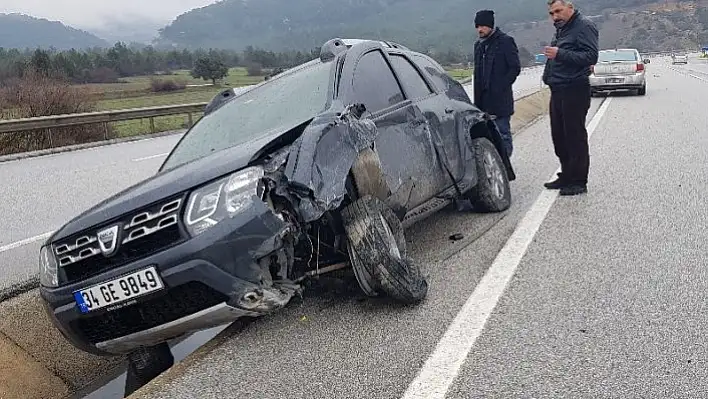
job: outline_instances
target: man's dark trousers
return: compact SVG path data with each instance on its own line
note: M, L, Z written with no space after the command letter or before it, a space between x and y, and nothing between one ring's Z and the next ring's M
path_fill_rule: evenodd
M589 154L588 133L585 125L588 111L591 103L591 97L590 86L588 82L580 82L572 85L560 87L551 87L550 113L552 138L556 154L560 160L561 168L561 180L566 184L575 184L585 186L588 180L589 166Z
M513 150L513 138L510 125L511 121L511 116L501 116L503 117L496 116L495 122L500 132L501 137L508 157L511 157Z

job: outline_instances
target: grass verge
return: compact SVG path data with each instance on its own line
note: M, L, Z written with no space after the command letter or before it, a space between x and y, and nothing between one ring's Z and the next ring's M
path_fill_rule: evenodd
M54 398L58 399L66 397L86 386L106 373L115 370L125 360L121 357L100 357L80 351L71 345L53 325L45 312L37 288L0 303L0 380L0 398L20 398L27 399Z

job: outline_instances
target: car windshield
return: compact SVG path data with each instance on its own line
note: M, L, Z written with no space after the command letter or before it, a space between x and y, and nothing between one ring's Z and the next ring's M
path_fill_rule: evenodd
M290 129L312 118L324 109L326 104L331 64L325 63L315 60L310 65L299 71L276 78L260 87L251 90L235 98L212 113L201 118L178 144L161 169L169 169L205 156L211 153L258 139L279 129Z
M599 62L608 62L637 61L636 52L629 50L619 50L615 51L601 51L599 54Z

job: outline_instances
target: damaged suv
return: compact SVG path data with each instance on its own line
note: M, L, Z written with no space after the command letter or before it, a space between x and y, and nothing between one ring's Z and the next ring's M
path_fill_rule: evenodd
M430 57L389 42L333 39L322 45L320 58L284 71L244 92L225 90L207 105L203 116L178 142L155 175L103 201L65 224L43 244L40 254L41 297L56 327L75 347L99 355L124 354L244 317L258 317L281 308L302 291L307 278L340 269L352 269L361 290L369 296L385 296L404 303L417 303L427 295L428 285L418 266L407 257L404 228L450 204L480 212L502 212L512 204L509 183L515 176L493 119L473 105L463 87Z

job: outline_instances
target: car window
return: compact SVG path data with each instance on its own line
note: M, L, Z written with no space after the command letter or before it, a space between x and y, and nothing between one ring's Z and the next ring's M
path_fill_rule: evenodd
M415 62L425 70L439 90L445 93L449 98L467 103L471 103L469 96L464 87L457 81L452 78L440 65L424 56L416 54L413 54L411 57Z
M599 62L627 61L637 61L637 56L635 52L631 50L618 50L616 51L601 51L599 54Z
M316 116L326 106L330 74L331 63L322 63L317 60L305 69L275 78L262 86L253 89L224 104L222 107L200 119L177 146L164 164L163 170L206 156L210 153L258 139L279 129L290 129Z
M429 60L427 58L417 55L412 55L412 57L418 65L420 65L430 76L436 86L442 91L448 91L448 84L445 78L445 72Z
M394 69L400 78L401 84L405 89L411 98L419 98L427 96L433 92L429 87L425 80L421 77L418 71L410 62L407 58L401 55L391 54L390 57Z
M354 101L365 105L367 110L372 113L382 110L398 103L404 100L403 94L399 85L391 69L380 51L376 50L365 54L359 61L354 72L353 81Z

